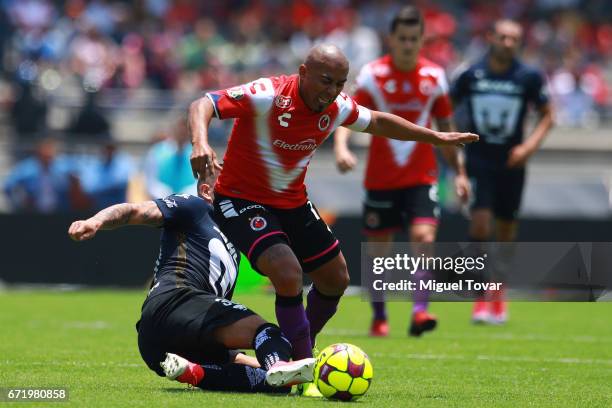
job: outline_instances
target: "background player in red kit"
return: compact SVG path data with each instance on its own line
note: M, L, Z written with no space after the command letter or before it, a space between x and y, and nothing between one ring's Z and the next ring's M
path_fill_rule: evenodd
M437 202L437 169L435 152L430 144L373 137L371 142L364 184L367 191L363 214L363 227L369 242L392 243L395 233L409 225L409 237L411 242L430 243L435 241L440 209ZM417 7L407 6L400 10L391 22L389 41L390 53L364 66L357 78L357 89L354 96L356 102L369 108L393 113L420 125L430 127L432 117L440 131L453 131L452 110L445 73L442 68L419 55L423 43L424 23L422 14ZM427 312L428 291L417 291L414 297L410 334L418 336L427 330L432 330L437 322L435 317ZM455 186L458 197L465 202L468 196L469 184L463 163L455 146L441 147L443 156L456 173ZM356 165L356 158L348 148L349 130L340 128L335 134L335 149L338 168L342 173L351 169ZM370 332L374 336L387 336L389 330L384 302L372 302L374 314ZM373 250L388 252L389 248L378 244ZM420 279L427 275L427 271L417 271L415 278ZM379 257L386 254L371 254Z
M219 227L247 257L255 268L270 279L276 290L275 312L279 325L293 346L293 358L298 359L311 357L315 337L335 312L340 298L349 283L348 271L337 240L307 197L304 181L307 166L316 148L339 126L349 126L355 130L384 135L402 140L415 140L444 145L452 145L477 141L478 135L436 132L416 125L392 114L373 111L360 106L351 98L341 92L350 69L347 59L336 46L321 45L312 49L296 75L262 78L245 85L210 93L192 103L189 113L189 122L192 134L193 151L191 161L194 173L221 171L215 187L215 210ZM221 119L236 118L224 159L223 170L217 162L215 153L208 143L208 126L213 115ZM305 311L302 296L302 271L308 273L313 282Z

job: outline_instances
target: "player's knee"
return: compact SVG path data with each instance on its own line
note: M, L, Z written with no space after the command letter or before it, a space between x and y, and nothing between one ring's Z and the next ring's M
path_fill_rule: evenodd
M350 282L350 277L346 262L343 257L339 257L334 263L326 272L326 279L322 282L319 280L316 284L317 290L326 295L331 296L339 296L343 294L348 287Z
M295 296L299 294L302 289L302 269L297 259L289 247L284 244L276 244L264 251L257 261L257 266L259 270L269 278L274 286L277 293L283 296Z
M412 234L412 241L425 244L429 244L434 242L435 240L435 233L431 231L419 231L417 232Z

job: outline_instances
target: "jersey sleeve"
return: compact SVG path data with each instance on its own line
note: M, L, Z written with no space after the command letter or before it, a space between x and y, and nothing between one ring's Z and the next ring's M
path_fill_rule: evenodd
M467 98L469 91L469 70L464 70L457 75L456 75L451 85L450 90L450 96L455 103L457 104L461 103L463 99Z
M336 100L339 106L338 122L338 126L343 126L355 131L361 132L367 128L371 120L371 113L370 109L360 105L352 98L344 93L341 93Z
M549 97L546 80L543 74L535 70L531 75L528 88L529 92L528 95L529 101L539 108L549 103Z
M263 114L271 108L273 102L275 91L273 82L268 78L262 78L245 84L222 90L210 92L206 94L213 104L215 116L219 119L223 119L258 116Z
M202 199L198 197L186 194L173 194L164 198L156 199L154 201L162 213L165 227L188 227L195 224L205 215L210 206Z

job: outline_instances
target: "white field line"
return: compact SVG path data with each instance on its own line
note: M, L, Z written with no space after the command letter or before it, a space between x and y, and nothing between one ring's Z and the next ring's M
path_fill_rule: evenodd
M29 362L25 361L0 360L0 366L4 366L17 367L22 366L26 367L33 366L49 366L60 367L64 366L79 367L90 367L94 368L99 367L140 368L147 368L144 362L139 364L133 363L109 362L93 362L95 363L84 361L33 361Z
M539 364L544 363L578 364L593 365L608 365L612 366L612 360L602 359L587 359L570 357L560 358L541 358L521 356L502 356L480 355L473 356L459 355L430 354L396 353L381 353L377 352L370 355L373 357L379 357L406 360L406 359L423 360L452 360L475 361L491 361L514 362L535 363Z
M612 343L612 337L582 336L555 336L532 334L519 335L510 333L469 334L444 334L436 333L432 339L449 340L490 340L513 341L556 342L591 343ZM324 329L322 334L327 335L350 336L363 337L367 336L367 330L343 329ZM496 330L496 327L492 327L491 330Z

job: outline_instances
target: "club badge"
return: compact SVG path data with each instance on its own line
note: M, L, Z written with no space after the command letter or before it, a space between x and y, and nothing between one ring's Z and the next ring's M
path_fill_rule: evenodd
M259 216L256 216L251 219L250 223L250 227L255 231L260 231L267 227L267 222L263 217Z

